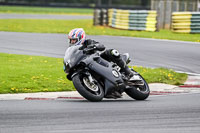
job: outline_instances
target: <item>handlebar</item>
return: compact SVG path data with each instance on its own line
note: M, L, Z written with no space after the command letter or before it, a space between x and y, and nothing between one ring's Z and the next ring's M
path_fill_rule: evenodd
M96 47L93 47L89 48L85 48L83 51L83 53L90 54L95 51L93 50L96 50Z

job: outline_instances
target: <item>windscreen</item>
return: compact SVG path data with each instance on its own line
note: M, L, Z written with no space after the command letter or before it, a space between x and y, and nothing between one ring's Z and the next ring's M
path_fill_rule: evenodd
M74 45L70 47L66 50L64 58L64 59L65 64L66 62L70 63L71 67L72 67L84 57L83 52L84 51L78 49L83 45Z

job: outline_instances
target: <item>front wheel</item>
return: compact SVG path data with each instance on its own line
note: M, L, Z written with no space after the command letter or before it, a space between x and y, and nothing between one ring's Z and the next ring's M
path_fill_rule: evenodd
M74 85L76 89L82 96L88 100L93 102L97 102L102 100L104 96L104 92L103 89L99 83L94 79L94 82L91 83L88 76L86 75L80 74L76 74L78 75L74 76L72 80Z
M135 85L129 86L131 87L124 91L128 94L126 95L128 95L132 98L136 100L146 100L144 99L148 98L149 94L150 94L150 90L148 85L144 78L139 74L138 75L142 80L144 84L142 85Z

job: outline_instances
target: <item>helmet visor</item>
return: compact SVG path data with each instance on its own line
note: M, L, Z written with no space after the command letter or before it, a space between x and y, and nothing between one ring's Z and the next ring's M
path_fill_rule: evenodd
M76 44L78 42L78 38L74 38L69 40L71 41L68 43L72 44Z

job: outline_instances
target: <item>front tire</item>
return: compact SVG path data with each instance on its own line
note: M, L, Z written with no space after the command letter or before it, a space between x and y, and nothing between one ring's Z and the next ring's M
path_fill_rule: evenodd
M139 74L137 75L140 76L144 83L144 85L136 85L130 86L132 87L124 91L128 94L127 95L136 100L143 100L147 99L150 94L150 90L148 85L144 78Z
M82 96L88 100L93 102L97 102L102 100L104 96L104 92L102 87L101 86L98 82L96 82L93 84L97 87L93 89L91 89L87 83L88 80L86 79L88 79L86 75L80 74L78 74L74 76L72 80L74 85L76 89Z

